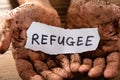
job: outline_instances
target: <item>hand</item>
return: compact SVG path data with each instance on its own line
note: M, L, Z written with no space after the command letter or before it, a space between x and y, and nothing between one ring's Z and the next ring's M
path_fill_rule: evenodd
M43 80L40 75L34 75L34 76L29 79L31 80Z
M1 26L3 30L2 31L4 37L2 40L0 48L1 52L2 52L6 51L9 46L12 37L13 49L13 53L16 63L17 68L19 73L22 78L26 80L33 79L34 76L39 74L39 77L40 75L42 79L51 80L56 80L68 79L75 75L70 72L75 72L78 70L84 72L85 68L79 69L81 64L80 65L81 60L79 55L78 57L77 54L73 55L71 55L70 61L69 63L69 55L59 55L55 57L54 56L44 55L40 55L43 53L39 52L32 52L34 51L24 49L23 46L25 45L26 39L26 31L33 20L56 26L60 26L61 25L59 17L56 12L50 5L48 1L44 1L44 2L40 0L39 1L35 0L34 1L26 3L8 13L7 12L7 16L2 23L3 23ZM91 64L92 62L91 58L85 59L87 58L83 58L83 63L86 65L87 60L89 62L88 66L90 66L90 68L87 70L91 69ZM98 59L94 61L96 67L96 64L97 60L101 60L104 63L104 59L102 58ZM73 65L71 65L72 64L76 64L77 70L72 68ZM41 17L42 11L45 13L43 17L43 14ZM101 69L103 69L104 65L104 64L99 64L103 66ZM47 16L45 15L51 15L46 17L48 17L48 18L43 18ZM47 6L43 5L47 3L48 4ZM8 43L8 45L3 45L6 43ZM47 9L49 6L50 11ZM40 58L44 56L46 58ZM43 65L44 65L44 67L40 66ZM52 62L53 64L53 65L51 64ZM53 76L55 77L50 77ZM1 17L3 17L2 15ZM95 57L94 55L93 57ZM58 64L57 62L58 60ZM70 65L68 64L70 63ZM25 15L26 14L28 15ZM20 16L21 15L23 16ZM51 16L52 15L54 16ZM49 20L48 19L49 17ZM36 55L33 55L34 54ZM45 61L47 62L44 62Z
M16 8L10 11L5 14L5 13L0 15L1 21L0 27L1 29L0 33L2 36L3 37L0 42L0 52L3 53L7 50L9 46L11 41L11 37L13 38L12 41L14 47L20 47L25 45L26 39L26 33L25 33L26 31L29 27L33 21L44 23L49 24L47 25L59 26L60 28L61 24L60 19L55 9L53 9L49 2L49 0L41 1L43 0L32 0L28 1ZM15 34L17 35L12 35ZM19 34L21 35L18 35ZM21 38L18 38L19 37ZM4 45L5 44L7 45Z
M58 26L60 27L61 25L60 19L56 11L56 10L53 9L48 0L42 1L44 0L31 0L27 2L26 2L18 7L10 11L5 14L5 13L0 15L0 26L1 30L0 33L3 37L0 42L0 52L3 53L7 50L10 45L11 41L13 46L12 51L13 49L13 54L16 64L16 65L18 72L22 79L27 80L36 78L35 74L36 75L38 75L38 73L35 71L38 69L37 66L39 66L37 63L40 63L44 65L46 65L43 61L42 63L41 57L37 52L34 52L30 50L26 50L24 47L24 46L26 42L26 32L29 27L33 21L44 23L49 25ZM50 70L46 68L49 68L47 66L41 70L42 74L40 73L39 76L39 78L43 79L44 78L57 80L62 79L61 77L55 74ZM44 70L47 69L48 72L45 72L44 74L43 70ZM50 76L51 72L53 77L54 74L55 78ZM41 74L42 75L44 76L42 78ZM38 53L42 54L41 52ZM41 68L41 66L40 64L40 69ZM35 57L34 55L35 53ZM31 54L32 53L34 54Z
M120 54L119 49L119 22L120 12L119 7L115 5L108 2L101 1L97 0L88 0L90 1L84 0L76 0L78 1L71 0L69 10L68 8L67 19L67 26L66 28L76 29L77 28L98 28L98 29L100 36L101 39L98 47L96 51L95 51L84 53L80 56L84 56L83 63L84 64L80 66L80 63L77 67L76 65L77 69L73 71L88 72L89 77L98 77L103 74L105 78L110 78L114 77L118 74L119 64L119 59L120 57L118 55ZM93 66L91 59L95 59L93 61ZM76 61L78 62L77 64L81 61ZM79 68L78 68L79 66L81 67ZM106 65L104 64L107 63Z

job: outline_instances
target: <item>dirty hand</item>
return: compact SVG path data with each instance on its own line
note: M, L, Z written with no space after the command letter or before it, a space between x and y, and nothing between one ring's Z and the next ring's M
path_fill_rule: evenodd
M18 72L22 79L27 80L40 80L44 79L49 80L57 80L68 79L75 75L70 72L75 72L78 70L81 72L85 72L89 71L89 73L88 73L90 77L96 77L100 76L103 72L103 70L105 67L105 59L103 58L96 58L93 62L94 64L92 69L92 59L90 56L89 58L85 57L83 59L83 65L80 65L80 63L82 63L79 55L78 54L74 54L69 57L69 55L61 55L53 56L47 55L41 52L36 52L29 50L25 49L24 46L26 42L26 31L29 27L33 20L34 21L41 22L47 24L57 26L61 26L60 20L58 15L56 11L52 8L48 0L44 1L40 0L31 0L23 4L19 7L5 14L8 14L4 16L2 15L1 16L0 15L2 24L0 24L1 28L2 39L0 45L0 52L4 53L8 48L10 44L10 42L12 42L13 48L13 55L15 59ZM111 51L109 52L103 52L106 53L111 53L106 60L109 65L107 65L106 70L111 70L116 72L118 68L118 59L120 59L115 56L120 52L112 52ZM106 42L106 38L105 39L105 49L106 51L110 51L109 50L106 50L106 44L107 46L107 47L111 47L110 50L112 49L113 48L113 44L114 42L116 43L117 42L116 40L111 42L111 41L107 43ZM74 22L69 22L69 18L68 19L68 28L71 28L70 25L74 28L77 28L86 27L86 23L85 26L74 26L71 24L77 24ZM103 45L104 40L101 43L100 50ZM104 39L104 35L105 37L107 36L102 33L101 36L103 36L103 40ZM114 45L115 50L112 50L113 51L117 51L116 48L116 44ZM98 51L96 49L95 53L99 52L100 51L101 52L98 47ZM96 70L100 69L98 73L95 72L94 69ZM101 53L100 53L96 55L101 57ZM92 57L96 57L97 56L92 54ZM111 71L110 77L114 77L115 76L111 76L112 72ZM114 37L109 40L113 39L117 39L113 36ZM111 67L115 64L114 68ZM115 58L114 60L114 57L112 57L114 54ZM106 73L104 70L104 74L106 75ZM102 25L100 28L102 29ZM78 4L77 1L76 4ZM79 12L78 12L79 14L81 13ZM71 19L72 17L72 16L70 17ZM73 15L74 17L74 14L72 14ZM100 63L102 62L103 64ZM113 53L114 53L113 55L112 54ZM69 60L70 58L70 62Z
M71 0L69 10L68 8L67 19L67 26L66 28L74 29L81 28L98 28L98 29L100 36L100 42L98 47L97 50L90 52L83 53L81 56L83 56L83 65L80 66L80 59L71 61L76 63L73 67L73 63L71 64L71 68L74 68L74 71L73 72L79 71L80 72L88 72L88 75L91 77L98 77L103 74L105 78L110 78L114 77L118 74L119 64L119 53L120 55L119 49L120 39L119 34L120 28L120 19L119 21L120 15L120 11L119 6L115 6L117 5L104 1L100 0ZM93 58L93 64L92 62L91 58L92 60ZM78 66L76 66L77 63ZM79 57L78 55L77 58ZM74 66L76 67L75 69Z
M60 19L57 13L52 7L49 2L49 0L44 0L46 1L40 0L30 0L28 1L27 1L23 4L16 8L12 10L2 14L0 14L0 32L1 36L0 47L0 53L4 53L9 47L11 42L12 42L12 48L13 56L15 60L17 69L20 76L23 80L45 80L43 79L50 80L62 80L62 78L58 75L54 73L55 72L56 72L54 68L54 71L50 70L46 63L42 62L45 60L46 60L47 55L43 54L41 53L43 52L36 52L29 50L25 49L24 46L26 42L27 36L26 37L26 32L29 27L33 21L44 23L46 24L60 27L61 25Z

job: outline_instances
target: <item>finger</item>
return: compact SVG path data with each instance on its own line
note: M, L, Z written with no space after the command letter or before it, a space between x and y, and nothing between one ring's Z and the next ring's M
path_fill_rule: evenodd
M72 72L78 72L81 62L81 60L79 54L72 54L70 57L70 68Z
M37 75L37 74L34 70L32 64L28 61L24 59L16 59L15 62L16 60L16 64L17 70L19 74L23 80L28 80L35 75Z
M10 30L4 30L1 36L0 45L0 52L1 54L8 50L9 47L11 42L11 34Z
M119 70L119 66L120 62L119 63L120 58L119 55L120 53L118 52L112 52L114 53L110 53L107 57L107 64L106 68L104 72L104 77L107 78L112 78L117 76Z
M27 53L27 54L29 57L32 63L33 62L34 64L34 61L39 60L43 61L46 60L47 56L45 53L39 52L34 52L30 50L26 50L22 49L22 52Z
M69 59L64 55L58 55L56 58L60 63L63 68L64 69L69 72L70 72Z
M109 41L105 42L105 44L106 45L102 46L102 51L103 49L104 53L111 53L111 52L119 50L118 47L118 43L115 41L117 40L113 41ZM117 39L118 41L118 38Z
M47 65L49 68L50 69L57 67L57 65L54 60L48 60L47 63Z
M58 67L54 60L49 60L48 59L47 64L49 68L50 69L56 74L63 78L64 79L69 77L70 76L69 72L68 72L64 69L59 67L58 69Z
M11 38L12 32L10 28L10 24L8 24L12 21L10 19L6 19L8 18L7 13L8 15L8 12L4 13L5 12L1 13L0 14L0 52L1 54L5 52L9 47L11 42Z
M88 73L89 77L92 77L93 78L101 76L105 67L105 62L104 58L96 58L93 63L93 68L91 68L91 69Z
M33 61L35 62L33 63L37 73L41 74L42 71L47 70L48 70L48 69L47 65L43 62L39 60L35 60L37 61Z
M30 80L45 80L39 75L35 75L31 77Z
M83 60L83 64L80 66L79 71L80 72L82 73L87 72L91 69L92 65L92 59L86 58L84 59Z
M68 58L66 57L68 56L62 55L58 55L57 57L56 55L56 60L59 62L63 69L67 71L68 73L69 71L70 77L72 77L72 74L70 68L70 64L69 66L70 63Z
M46 71L41 72L41 74L44 78L46 80L63 80L60 76L56 74L49 70L44 70Z
M56 74L63 78L64 79L70 78L68 77L70 76L69 71L68 73L65 69L59 68L53 68L52 71Z

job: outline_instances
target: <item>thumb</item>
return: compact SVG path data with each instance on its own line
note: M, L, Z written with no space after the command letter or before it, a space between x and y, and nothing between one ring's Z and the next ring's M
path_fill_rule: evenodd
M2 12L0 13L0 54L4 53L5 51L7 51L8 48L9 48L11 42L11 35L13 34L11 33L10 25L8 24L11 20L5 19L7 17L7 15L6 16L7 12L3 12L3 13ZM5 19L5 20L4 19Z

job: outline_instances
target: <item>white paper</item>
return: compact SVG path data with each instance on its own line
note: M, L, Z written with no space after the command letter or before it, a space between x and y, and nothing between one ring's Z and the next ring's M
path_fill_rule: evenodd
M26 48L31 49L35 51L41 51L45 53L53 55L62 54L78 53L82 53L83 52L96 50L96 49L98 46L100 39L99 32L98 34L98 29L96 28L90 28L74 29L69 29L59 28L54 26L48 25L41 23L37 22L33 22L27 31L27 41L25 47Z

